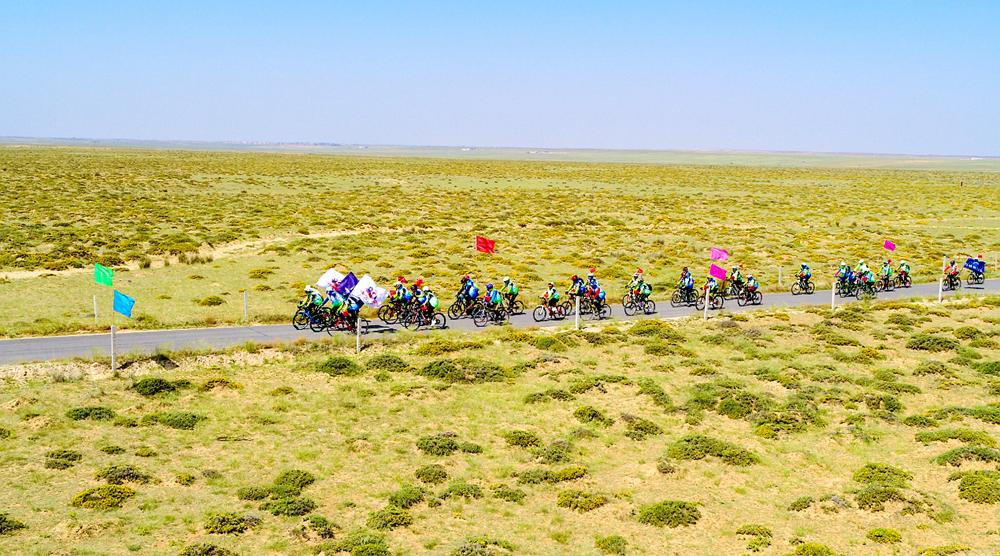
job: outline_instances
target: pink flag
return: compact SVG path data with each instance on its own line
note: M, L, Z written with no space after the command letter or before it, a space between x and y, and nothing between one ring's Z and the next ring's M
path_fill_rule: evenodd
M896 246L892 241L886 240L885 240L884 244L884 248L888 250L893 251L895 250Z
M728 251L720 248L712 247L710 251L710 260L728 260L729 255Z
M725 280L727 276L727 272L725 269L714 264L712 264L710 268L710 275L720 280Z

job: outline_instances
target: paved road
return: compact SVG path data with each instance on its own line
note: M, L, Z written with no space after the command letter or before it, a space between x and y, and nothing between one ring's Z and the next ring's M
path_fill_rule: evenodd
M262 325L254 326L124 332L116 335L117 351L121 354L154 352L158 349L170 350L185 349L224 348L248 342L266 343L289 342L300 338L313 339L326 336L307 331L298 331L289 325ZM108 355L110 347L110 334L90 334L4 340L0 341L0 364ZM829 305L831 297L830 289L809 295L765 294L762 306L739 307L734 300L727 300L724 310L735 312L770 307L818 305ZM896 299L912 297L938 297L938 284L918 284L913 287L879 294L879 299ZM680 317L696 313L693 307L672 308L667 300L657 300L657 313L650 316L661 318ZM531 306L527 314L512 316L511 322L515 327L552 326L574 322L572 318L556 322L535 323L530 314ZM1000 279L993 279L980 286L963 287L957 295L992 293L1000 292ZM476 330L470 318L448 322L450 328L460 330ZM380 334L393 333L398 328L374 325L365 339L369 340ZM612 320L631 319L625 316L620 305L613 305ZM844 299L837 297L837 305L853 302L853 298ZM956 292L945 292L945 297L955 296ZM526 297L525 302L529 304L534 300Z

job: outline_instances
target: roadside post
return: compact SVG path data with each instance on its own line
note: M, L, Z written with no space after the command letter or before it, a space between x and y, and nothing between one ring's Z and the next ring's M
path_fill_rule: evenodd
M575 310L575 329L578 330L580 329L580 307L579 303L580 295L574 296Z
M113 374L116 371L117 367L115 335L116 335L115 312L113 308L111 312L112 316L112 321L110 334L111 346L111 368Z
M836 279L831 281L831 311L835 311L836 289Z
M244 290L243 294L243 320L249 324L249 303L248 290Z
M707 286L705 289L705 301L704 316L704 320L708 320L709 298L709 292L710 290Z
M359 314L356 320L356 326L355 324L356 332L356 353L360 355L361 347L361 319Z
M97 297L95 293L93 296L93 306L94 318L95 326L97 326L99 321L98 318L98 310Z
M939 277L939 282L938 301L940 304L943 300L943 277Z

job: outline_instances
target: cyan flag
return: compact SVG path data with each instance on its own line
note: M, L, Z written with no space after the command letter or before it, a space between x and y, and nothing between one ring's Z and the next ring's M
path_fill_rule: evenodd
M114 289L113 310L127 317L131 318L132 310L135 303L134 299Z

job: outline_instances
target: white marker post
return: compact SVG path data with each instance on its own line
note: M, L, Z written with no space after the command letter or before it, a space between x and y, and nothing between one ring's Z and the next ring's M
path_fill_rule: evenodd
M117 368L115 337L116 331L114 303L114 289L112 289L112 307L111 314L112 318L110 340L111 338L111 369L114 374Z
M781 286L782 284L782 271L780 267L778 267L778 285Z
M248 291L244 289L243 304L243 317L245 322L249 323L249 306Z
M98 310L97 297L95 293L93 296L93 306L94 314L95 326L99 325L98 324Z
M359 314L356 320L356 353L360 355L361 347L361 319Z
M579 303L580 295L574 296L575 306L575 329L578 330L580 329L580 305Z
M709 293L710 289L706 287L705 290L705 298L704 319L706 320L708 319L709 299Z
M943 282L944 278L942 277L940 278L939 279L939 284L938 301L940 304L943 300Z
M836 288L836 279L831 281L831 311L835 311Z

